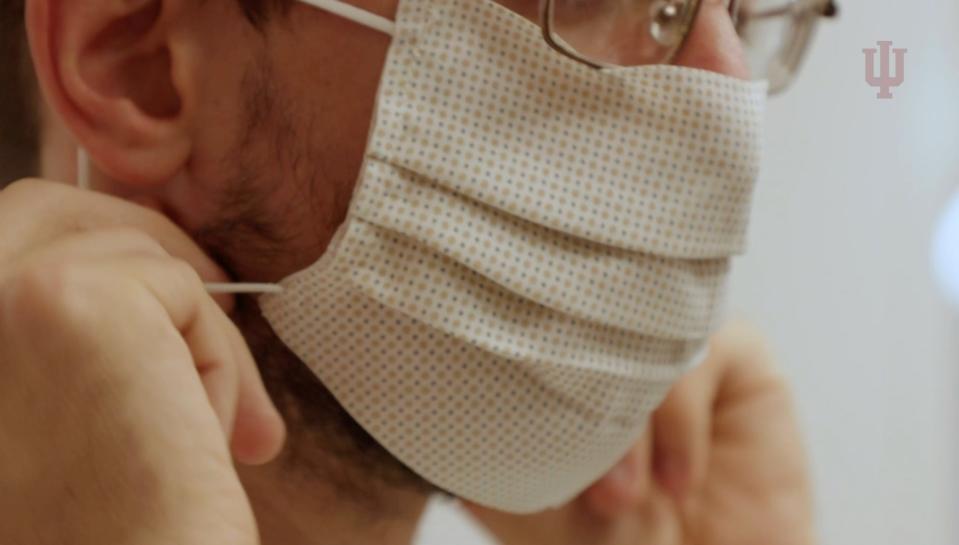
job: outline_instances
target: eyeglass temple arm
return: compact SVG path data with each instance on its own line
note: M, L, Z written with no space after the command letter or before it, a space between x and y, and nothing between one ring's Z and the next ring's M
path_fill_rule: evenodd
M803 8L806 10L818 11L821 16L828 18L836 18L839 14L839 5L833 0L827 0L823 2L819 0L811 0L803 3L808 4ZM795 9L791 3L781 7L763 11L741 14L740 17L744 17L750 19L760 19L776 17L786 15Z

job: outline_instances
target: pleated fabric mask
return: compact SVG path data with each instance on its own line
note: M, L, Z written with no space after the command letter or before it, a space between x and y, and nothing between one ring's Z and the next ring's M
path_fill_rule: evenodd
M671 385L701 357L710 331L717 325L731 256L743 252L753 185L758 173L766 85L673 65L596 70L568 59L547 46L535 24L489 0L401 0L396 21L372 25L394 35L381 82L367 152L347 218L320 261L282 281L283 292L261 297L262 311L280 338L310 367L350 414L384 447L423 478L464 499L510 512L532 512L568 501L607 471L636 441Z

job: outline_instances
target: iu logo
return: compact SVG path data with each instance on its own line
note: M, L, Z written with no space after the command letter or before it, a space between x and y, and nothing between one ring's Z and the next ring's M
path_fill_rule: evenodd
M895 54L896 64L896 76L890 72L890 52L892 41L877 41L880 48L880 74L875 76L875 55L878 49L868 48L862 50L865 55L865 68L866 82L871 86L880 89L877 98L882 99L893 99L890 89L901 85L904 80L904 61L905 53L909 50L902 48L896 48L891 50Z

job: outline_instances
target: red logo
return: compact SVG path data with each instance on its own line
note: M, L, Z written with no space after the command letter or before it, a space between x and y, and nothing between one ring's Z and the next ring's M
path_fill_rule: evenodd
M899 87L904 82L904 59L907 49L899 48L891 49L892 41L878 41L880 56L880 74L875 75L875 56L878 49L870 48L862 50L865 55L865 65L866 83L879 89L877 99L893 99L891 88ZM890 51L895 55L896 68L894 77L890 70Z

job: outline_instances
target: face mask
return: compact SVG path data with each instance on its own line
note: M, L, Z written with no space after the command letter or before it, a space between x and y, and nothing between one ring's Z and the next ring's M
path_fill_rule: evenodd
M427 480L464 499L511 512L530 512L565 503L608 470L642 434L649 415L677 379L701 358L708 334L716 324L730 257L743 251L752 188L757 175L765 85L670 65L595 71L549 49L535 24L487 0L404 0L395 24L335 2L312 0L327 9L395 35L381 81L367 153L348 216L324 256L311 267L284 280L282 293L262 296L261 308L278 335L318 376L357 421L392 454Z

